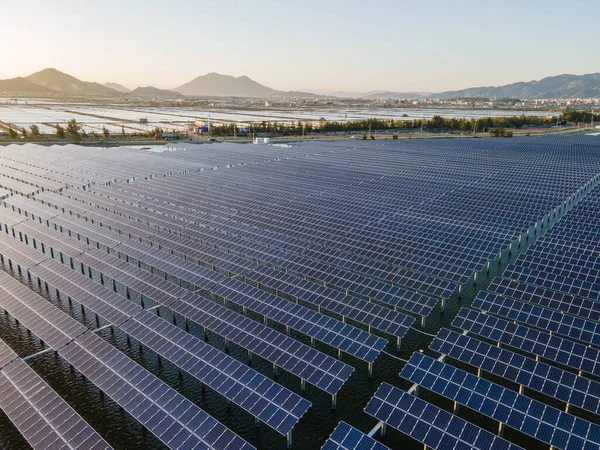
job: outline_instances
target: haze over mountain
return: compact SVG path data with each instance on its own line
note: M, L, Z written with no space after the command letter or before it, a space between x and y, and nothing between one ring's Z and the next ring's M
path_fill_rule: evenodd
M175 91L185 95L198 96L221 96L260 97L269 96L275 93L276 91L257 82L245 76L236 77L214 73L210 73L205 75L197 77L191 81L173 89Z
M161 89L151 86L137 88L133 91L115 82L103 84L83 81L54 69L45 69L26 77L19 77L0 81L0 92L13 95L20 94L42 95L47 94L57 94L91 96L118 96L131 95L142 97L173 99L184 98L188 96L221 97L267 97L312 98L318 95L308 92L295 91L291 92L279 91L263 85L245 76L236 77L212 73L198 77L172 90ZM323 92L322 95L351 98L378 98L389 99L396 98L419 99L426 98L447 99L481 97L486 98L540 99L549 98L559 99L600 97L600 72L583 75L574 75L566 74L544 78L538 81L519 82L501 86L474 87L460 90L437 93L381 91L359 92Z
M145 87L139 87L130 92L130 95L136 97L166 98L184 98L184 95L174 91L161 89L151 86Z
M7 93L42 93L51 92L48 88L36 84L22 77L12 79L0 80L0 92Z
M106 87L123 93L130 93L131 91L132 90L120 84L112 82L107 82L102 85Z
M28 76L26 79L37 85L45 87L53 91L66 94L95 95L114 95L119 93L112 89L104 86L98 83L82 81L70 75L61 72L53 68L49 68Z
M381 91L377 91L370 93L365 93L362 98L370 98L393 99L419 99L426 98L427 94L424 95L419 93L411 92L403 92Z
M478 97L491 98L542 99L554 98L559 99L600 97L600 73L590 73L592 74L578 75L564 74L527 82L519 82L497 87L492 86L471 88L455 91L450 91L434 94L430 97L444 99Z

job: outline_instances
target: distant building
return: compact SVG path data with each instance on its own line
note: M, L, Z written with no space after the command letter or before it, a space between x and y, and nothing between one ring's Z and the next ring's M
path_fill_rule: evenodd
M269 145L273 143L272 142L271 138L265 137L255 137L253 143L256 144L265 144Z
M201 128L194 123L187 123L183 125L184 127L184 132L187 133L199 133Z
M139 118L139 123L142 124L148 124L148 118Z

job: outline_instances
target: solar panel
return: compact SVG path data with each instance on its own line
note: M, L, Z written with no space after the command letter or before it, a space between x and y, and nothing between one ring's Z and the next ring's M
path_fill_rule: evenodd
M6 365L19 357L4 341L0 340L0 370Z
M28 270L48 258L47 257L31 247L27 247L8 234L0 233L0 254L4 263L8 263L8 261L12 261L19 265L24 270Z
M68 237L59 232L48 227L32 221L28 220L13 227L17 235L21 235L21 240L26 242L31 246L51 257L66 263L70 259L88 250L92 247L82 242Z
M43 339L46 344L53 348L60 348L86 331L85 327L64 314L25 286L4 272L0 272L0 307L21 321L24 326Z
M530 285L506 278L500 278L496 277L493 281L489 288L489 290L511 298L546 307L572 315L577 316L596 321L600 320L600 302L554 291L540 286Z
M553 290L573 295L580 296L596 300L600 300L600 282L580 280L573 277L567 277L540 270L522 266L518 264L509 265L503 275L529 284L533 284L552 289Z
M9 233L9 229L13 226L25 220L25 217L5 207L0 207L0 225L3 232Z
M268 286L278 291L298 298L312 304L370 326L381 331L400 337L404 336L415 319L380 306L313 283L275 270L260 269L246 274L246 279Z
M515 352L549 358L531 368L502 347L500 355L511 357L510 364L495 360L493 371L522 381L524 386L592 412L597 398L593 387L567 371L549 367L546 362L598 375L597 336L600 246L598 242L599 196L588 191L599 183L600 157L596 143L583 136L555 136L537 139L516 138L509 145L493 139L424 141L304 142L292 148L226 144L199 147L181 143L162 154L125 148L96 151L81 146L43 147L30 144L5 146L0 154L0 178L27 195L25 186L62 191L36 193L31 201L20 195L8 201L35 220L16 218L6 207L0 208L0 224L12 241L4 246L0 237L0 253L12 256L12 268L48 276L59 276L58 267L15 244L14 236L66 265L65 278L81 282L81 286L60 285L103 313L124 326L140 326L134 332L154 346L154 316L125 309L127 290L168 308L323 389L335 395L353 371L351 367L260 323L233 310L257 308L265 317L350 353L371 362L380 351L378 338L310 310L297 309L293 299L386 333L402 336L413 320L386 307L425 317L459 285L527 235L545 233L506 273L513 278L501 298L479 298L474 305L489 310L487 316L509 316L503 323L458 315L461 322L484 337L502 339L501 345L512 345ZM172 350L168 357L204 361L202 354L187 354L194 343L163 333L156 339ZM459 356L473 364L488 365L496 350L478 345L472 356L464 350ZM31 311L27 320L42 333L44 321ZM230 308L219 303L221 292L241 303ZM250 272L261 285L254 287L240 281ZM95 275L92 280L76 277L69 267ZM446 437L449 447L474 447ZM470 352L476 340L470 335L463 339ZM23 313L19 304L9 305L15 312ZM285 428L284 419L271 425ZM0 186L0 198L10 194Z
M92 332L88 332L58 351L60 355L128 412L151 432L170 448L211 448L228 450L239 449L248 450L254 448L184 397Z
M187 281L198 289L203 289L247 308L260 314L333 346L368 362L373 362L387 343L384 339L338 321L304 307L285 300L235 279L229 278L210 270L179 259L141 243L124 242L114 250L131 256L156 268L168 270L169 274Z
M600 324L595 322L572 316L547 308L522 302L504 297L491 292L481 291L471 305L474 309L478 309L528 325L590 344L600 345Z
M463 308L452 323L454 327L468 331L508 346L517 349L533 354L572 368L596 375L600 375L600 350L530 328L472 310Z
M189 291L154 274L132 265L121 259L100 250L91 250L76 257L77 262L102 274L102 275L118 282L130 289L139 293L158 304L169 306L181 297L189 293Z
M108 322L118 326L132 337L165 358L188 372L239 406L245 409L285 436L310 406L310 403L257 372L182 330L173 324L137 306L84 276L55 261L50 260L31 270L32 276L37 277L60 292L92 310Z
M140 311L141 307L131 302L124 301L122 297L88 278L53 260L48 260L30 269L31 276L38 279L57 290L62 296L66 296L89 308L109 323L119 326L123 324Z
M598 448L600 444L600 425L581 419L505 388L486 380L419 353L414 353L400 375L412 382L468 407L554 447L569 449Z
M91 449L98 450L111 448L105 440L87 424L81 416L59 397L57 393L22 360L13 353L13 362L0 369L0 408L7 416L34 449L79 449L84 450ZM0 355L6 355L10 349L0 340Z
M28 198L20 196L14 196L5 200L4 205L16 212L36 220L41 220L45 221L55 217L62 213L55 208L47 206Z
M306 400L238 361L207 344L148 311L141 311L133 318L121 326L121 329L137 340L194 376L216 391L253 415L282 435L288 434L312 404Z
M431 344L430 348L440 353L526 387L566 403L597 414L600 413L600 383L538 361L523 356L462 334L443 328Z
M364 434L355 428L342 421L338 425L321 449L322 450L389 450L388 447L380 443L374 439Z
M110 278L141 294L159 304L166 305L174 311L281 367L331 394L335 394L351 374L353 369L337 360L238 313L189 291L115 257L98 250L93 250L88 253L80 256L77 260Z
M373 362L386 345L386 340L318 313L305 307L290 302L234 279L226 278L217 286L211 289L212 293L290 327L318 340L329 344L348 353L368 362Z
M384 382L375 394L365 409L366 413L420 442L433 450L466 450L470 449L489 450L517 450L521 448L463 419Z
M0 289L7 295L0 295L1 306L87 377L167 445L177 448L185 443L195 446L229 449L248 449L252 447L140 366L77 322L7 274L0 272Z

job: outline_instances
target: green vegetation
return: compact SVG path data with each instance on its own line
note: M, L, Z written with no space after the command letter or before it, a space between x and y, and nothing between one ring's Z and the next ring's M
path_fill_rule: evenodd
M18 137L18 133L17 132L12 126L13 125L9 125L8 130L8 132L9 138L14 139L15 139Z
M56 129L56 136L61 139L65 137L65 129L61 126L58 124L57 123L55 127Z
M33 123L30 127L30 131L31 135L35 137L36 136L40 136L40 131L38 126L34 124Z
M81 125L77 123L76 119L72 119L67 122L67 126L66 130L71 136L75 137L79 137L80 135L81 129Z
M26 128L24 126L21 130L21 135L22 133L23 138L27 138L28 133L27 132Z
M425 131L434 132L449 132L472 133L478 132L489 133L494 136L511 136L514 130L532 128L541 128L580 123L591 123L592 116L590 112L567 110L558 116L539 116L525 115L509 117L484 117L476 119L456 118L445 118L439 115L434 116L430 119L399 120L387 119L372 119L344 122L328 121L322 120L317 124L299 122L290 126L276 122L263 122L249 126L248 131L249 135L268 134L282 136L298 136L315 133L346 133L363 132L368 129L373 132L382 131L406 131L410 133ZM233 136L236 124L228 124L221 126L212 127L209 134L213 136ZM594 115L594 121L600 124L600 115ZM366 132L362 138L368 139ZM238 136L243 136L243 133L237 133Z
M104 126L103 127L102 132L104 137L107 139L110 137L110 133L108 129Z

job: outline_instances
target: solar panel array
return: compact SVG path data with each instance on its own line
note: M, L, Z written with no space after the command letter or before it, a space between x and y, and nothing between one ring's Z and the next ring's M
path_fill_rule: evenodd
M383 383L365 409L366 414L371 415L432 449L455 449L459 450L476 449L489 449L516 450L521 447L510 443L468 422L413 395L392 386L387 383Z
M451 325L462 332L442 328L429 347L442 357L438 360L415 352L400 375L418 386L438 394L500 423L500 429L507 426L554 448L567 449L600 449L600 428L597 423L600 412L600 360L598 330L598 281L600 256L598 240L600 217L600 192L594 183L585 187L567 213L510 265L500 277L494 279L488 289L479 292L469 308L462 308ZM477 376L442 361L447 358L478 369ZM494 382L487 380L487 374L493 375Z
M368 450L390 450L386 446L354 428L345 422L340 422L330 437L324 445L321 450L351 450L355 449Z
M600 285L596 220L590 214L600 211L588 190L596 185L600 168L599 145L583 136L557 136L539 139L341 142L309 142L290 147L223 144L198 146L182 144L177 151L158 153L125 148L97 150L74 145L48 147L11 145L0 149L0 244L3 268L25 283L10 278L11 294L2 298L0 306L114 400L169 448L251 448L247 443L101 337L38 295L55 292L97 314L101 323L120 330L283 435L291 446L291 430L320 397L304 389L304 381L337 398L361 359L369 364L369 376L390 339L406 341L415 321L430 316L497 257L570 211L500 278L452 323L468 335L443 328L430 348L595 415L598 411L597 382L585 374L600 375L597 352ZM513 444L408 393L384 383L365 411L382 422L432 448L518 448ZM507 425L558 448L595 445L595 428L577 416L569 430L563 426L573 412L560 412L556 424L543 414L554 409L527 398L525 393L518 393L515 402L528 401L527 422L507 421ZM273 380L238 360L240 352L225 353L190 332L188 321L224 338L226 350L232 344L301 379L303 398L292 390L288 376ZM341 422L323 448L384 448L384 444ZM403 375L442 395L453 395L415 372ZM447 375L448 365L437 361L426 368L438 380ZM8 367L28 366L9 352L0 352ZM146 309L170 312L185 321L174 324ZM232 428L258 443L261 439L227 418ZM477 381L477 389L508 392L507 388ZM415 355L411 364L421 370L428 357ZM501 417L485 407L472 408L494 418ZM488 341L501 341L501 349Z
M0 372L0 389L3 393L0 397L0 408L19 429L23 430L23 435L32 448L41 450L50 449L93 449L98 450L111 448L105 440L95 431L35 372L21 359L15 354L12 362L3 366ZM0 353L5 352L8 348L4 342L0 341Z

